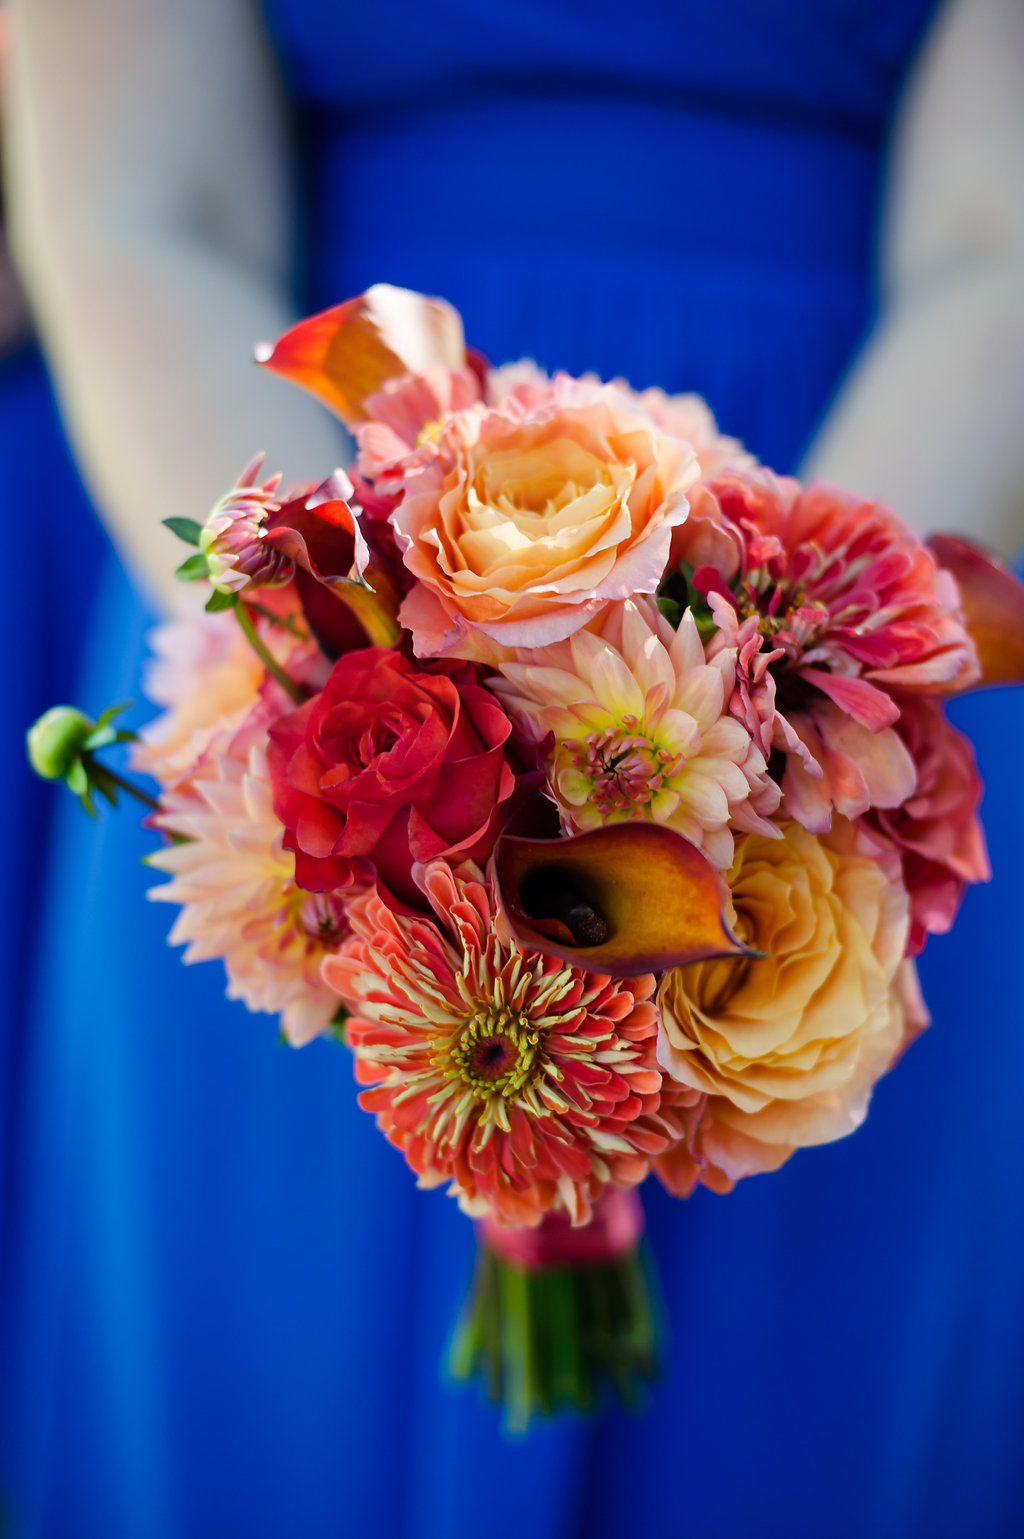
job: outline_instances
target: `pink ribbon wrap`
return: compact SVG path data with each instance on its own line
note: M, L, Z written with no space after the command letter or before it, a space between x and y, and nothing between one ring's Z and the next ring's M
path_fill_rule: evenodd
M574 1227L566 1214L549 1214L535 1227L506 1227L489 1218L477 1224L478 1238L505 1262L529 1271L577 1267L616 1261L636 1249L644 1229L643 1209L637 1191L611 1188L595 1204L591 1221L586 1225Z

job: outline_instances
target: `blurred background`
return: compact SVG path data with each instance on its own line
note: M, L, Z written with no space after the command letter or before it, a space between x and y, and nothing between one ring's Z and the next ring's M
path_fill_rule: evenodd
M1018 0L604 0L417 1L16 0L1 10L5 244L0 250L0 456L6 525L29 558L6 582L9 658L1 760L7 816L0 1106L0 1532L37 1539L205 1539L205 1535L558 1536L700 1532L704 1539L954 1539L1024 1532L1024 1241L1019 1194L1024 1182L1024 977L1018 953L1022 691L982 692L952 708L978 749L995 880L969 894L955 933L931 941L920 969L934 1024L880 1091L855 1139L798 1155L782 1172L682 1204L644 1189L669 1331L665 1373L643 1415L560 1423L510 1443L489 1407L443 1383L439 1365L472 1262L471 1228L440 1194L416 1194L410 1173L357 1107L345 1051L321 1041L297 1053L279 1046L274 1022L225 1003L219 968L182 969L140 859L153 842L128 811L89 823L65 792L29 780L22 733L46 705L132 700L140 723L146 634L174 600L168 515L200 518L258 448L289 477L320 478L348 453L342 431L312 402L251 366L253 344L379 280L444 295L463 312L468 340L496 362L511 358L705 394L721 425L777 470L821 474L886 502L921 531L959 529L1015 560L1024 536L1024 13Z

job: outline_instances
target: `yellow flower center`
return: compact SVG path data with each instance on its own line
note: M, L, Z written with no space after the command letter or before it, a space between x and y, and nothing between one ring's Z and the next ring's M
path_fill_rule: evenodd
M685 763L684 756L660 745L644 731L645 724L632 715L624 716L613 728L566 743L564 748L571 764L590 783L590 801L603 813L625 812L648 805Z
M449 419L450 414L441 418L429 421L423 425L416 439L415 447L419 448L429 443L435 443L439 442L441 434L446 423Z
M451 1061L468 1087L480 1098L488 1099L499 1095L507 1099L517 1094L532 1078L539 1065L539 1033L526 1014L484 1004L470 1017L449 1049Z

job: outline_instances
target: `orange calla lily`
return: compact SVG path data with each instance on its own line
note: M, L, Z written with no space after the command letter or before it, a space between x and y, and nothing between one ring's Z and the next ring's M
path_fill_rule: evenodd
M982 686L1024 682L1024 585L998 557L960 536L941 534L930 537L928 544L937 561L953 575L959 587L965 623L976 647L982 672Z
M605 826L574 837L539 839L504 833L496 846L494 864L496 888L503 913L520 947L555 956L589 970L616 976L634 975L721 956L756 955L733 935L725 918L726 887L723 878L694 846L674 831L654 823L630 822Z
M408 373L420 373L435 365L458 370L466 365L466 352L461 320L456 310L444 301L380 283L363 294L300 322L273 344L262 344L256 351L256 362L305 388L326 403L350 427L365 419L364 402L390 379Z

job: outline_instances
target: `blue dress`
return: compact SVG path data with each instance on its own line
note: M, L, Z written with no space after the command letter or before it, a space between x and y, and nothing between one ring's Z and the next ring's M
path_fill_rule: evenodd
M628 1531L722 1539L1000 1539L1024 1528L1024 1470L1017 1450L1024 1411L1024 1243L1016 1209L1024 1159L1017 1107L1024 1068L1021 968L1006 965L1024 727L1019 693L964 701L956 717L979 743L997 879L969 896L955 936L930 945L922 972L936 1023L878 1093L867 1126L848 1142L801 1154L779 1173L679 1205L650 1185L644 1192L671 1332L663 1380L644 1415L555 1424L511 1444L487 1404L443 1386L437 1369L473 1257L470 1228L443 1195L416 1192L406 1167L357 1108L346 1054L325 1042L296 1053L277 1046L273 1024L224 1003L218 968L184 969L165 944L166 912L143 902L145 837L127 816L87 827L69 801L41 927L50 944L36 987L25 1117L4 1474L16 1532L53 1539L209 1539L226 1534L387 1539L608 1539ZM448 296L462 311L469 339L495 361L530 353L543 364L705 393L725 427L780 470L795 464L873 316L873 234L886 134L899 85L927 24L930 0L645 0L522 0L506 8L468 0L336 6L325 0L273 0L266 10L293 102L303 191L302 304L311 310L383 280ZM135 695L145 616L113 562L106 565L86 655L86 706Z

